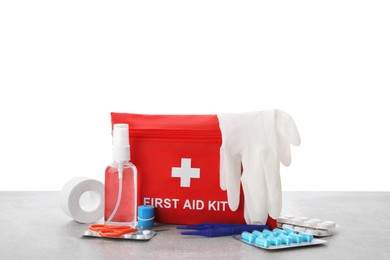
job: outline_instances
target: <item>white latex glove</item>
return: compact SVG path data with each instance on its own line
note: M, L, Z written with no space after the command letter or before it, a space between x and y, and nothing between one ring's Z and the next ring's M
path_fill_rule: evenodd
M245 199L244 212L245 219L247 223L266 223L268 215L274 219L278 218L280 214L282 205L282 193L280 175L279 170L281 161L286 166L290 165L291 159L290 144L296 145L300 145L300 137L292 117L286 113L279 110L266 111L238 114L219 114L218 118L222 136L222 145L220 151L220 186L222 190L227 190L228 203L231 210L236 211L240 202L240 181L242 185Z

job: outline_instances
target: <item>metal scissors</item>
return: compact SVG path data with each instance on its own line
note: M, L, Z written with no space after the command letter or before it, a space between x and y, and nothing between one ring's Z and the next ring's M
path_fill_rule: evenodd
M190 235L210 237L215 237L228 236L240 234L245 231L250 232L255 230L262 231L270 227L267 225L257 225L235 224L226 224L208 223L205 223L197 225L179 226L175 228L180 229L191 229L197 231L185 231L180 233L183 235Z
M90 226L89 225L89 230L97 232L100 236L105 237L118 237L128 233L136 232L137 231L136 229L129 226L118 226L114 225L98 224L94 224Z

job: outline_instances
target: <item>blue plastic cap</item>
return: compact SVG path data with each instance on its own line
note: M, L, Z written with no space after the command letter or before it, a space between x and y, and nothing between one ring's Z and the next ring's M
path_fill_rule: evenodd
M141 228L148 228L153 227L154 221L154 206L146 205L141 205L143 206L138 206L138 227Z

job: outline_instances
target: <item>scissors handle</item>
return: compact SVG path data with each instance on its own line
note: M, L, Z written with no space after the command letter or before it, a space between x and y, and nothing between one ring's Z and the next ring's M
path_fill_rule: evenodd
M89 230L94 231L96 232L103 237L118 237L128 233L135 232L136 232L136 229L128 226L118 226L112 225L98 224L94 224L89 227Z

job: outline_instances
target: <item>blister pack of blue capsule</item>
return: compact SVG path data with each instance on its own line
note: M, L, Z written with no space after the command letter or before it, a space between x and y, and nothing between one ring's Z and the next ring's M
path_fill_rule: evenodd
M240 235L233 236L234 238L246 244L267 250L277 250L289 248L309 246L317 245L326 243L326 240L318 239L314 238L312 234L302 232L298 232L292 229L288 228L280 229L277 228L272 231L266 229L261 232L256 230L252 232L244 232Z

